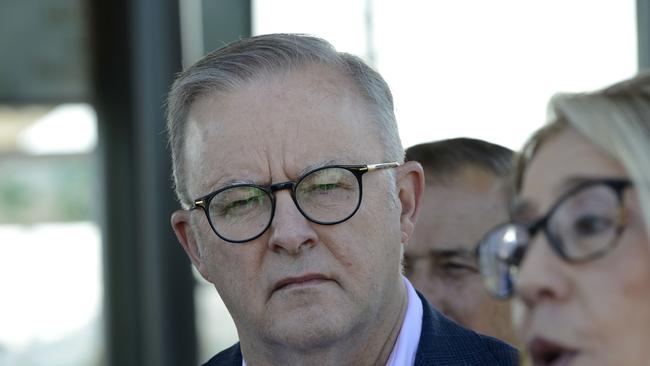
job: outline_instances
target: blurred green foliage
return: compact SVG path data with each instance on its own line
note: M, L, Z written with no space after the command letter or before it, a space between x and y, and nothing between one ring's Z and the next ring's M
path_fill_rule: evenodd
M28 224L42 222L66 222L94 220L96 209L94 200L96 183L94 157L90 155L63 155L59 156L6 156L0 157L0 223L15 223Z

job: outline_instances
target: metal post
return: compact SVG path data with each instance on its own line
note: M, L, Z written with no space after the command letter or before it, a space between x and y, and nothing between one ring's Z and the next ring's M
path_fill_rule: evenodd
M641 70L650 68L650 0L637 0L637 21L638 43L638 55L639 69Z
M164 141L163 100L174 74L180 70L180 47L178 2L174 0L118 0L109 2L93 0L91 4L94 54L94 99L99 125L99 150L103 165L104 216L102 222L104 238L106 340L106 357L110 366L149 365L196 365L196 339L193 296L193 281L190 264L173 235L169 223L170 214L176 207L170 188L170 164Z

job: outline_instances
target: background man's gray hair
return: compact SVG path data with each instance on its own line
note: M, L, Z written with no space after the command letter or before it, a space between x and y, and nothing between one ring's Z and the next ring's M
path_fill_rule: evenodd
M377 120L377 128L375 132L385 149L385 160L403 161L403 151L395 120L392 96L389 87L381 76L358 57L337 51L325 40L311 36L294 34L269 34L239 40L212 52L179 74L171 88L167 102L167 129L172 158L175 190L180 203L187 207L191 200L187 193L184 179L185 175L183 157L187 116L192 104L200 98L215 92L225 92L235 89L244 83L265 76L282 72L289 72L311 64L322 64L327 65L347 76L357 85L360 93L368 103L369 110Z
M464 168L479 168L498 177L509 179L512 170L513 156L513 151L502 146L481 140L468 138L454 138L415 145L406 149L406 160L415 160L422 164L428 184L433 183L446 184Z

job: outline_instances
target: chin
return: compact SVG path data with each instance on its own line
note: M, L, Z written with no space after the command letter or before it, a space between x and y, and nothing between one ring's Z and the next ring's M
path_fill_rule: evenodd
M329 316L320 309L318 311L308 312L299 312L295 314L289 319L285 317L278 317L265 329L266 337L273 343L279 343L285 346L300 350L300 349L311 350L333 344L340 341L350 331L349 326L350 322L343 322L339 319Z

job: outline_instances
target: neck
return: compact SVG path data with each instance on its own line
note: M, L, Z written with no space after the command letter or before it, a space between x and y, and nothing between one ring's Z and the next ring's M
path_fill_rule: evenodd
M272 345L254 338L248 343L242 336L241 343L241 349L248 366L285 365L344 365L385 365L389 358L400 332L407 308L407 295L405 286L400 275L397 296L389 296L390 300L381 307L375 316L369 317L373 321L351 328L349 333L332 342L308 349L276 344Z

